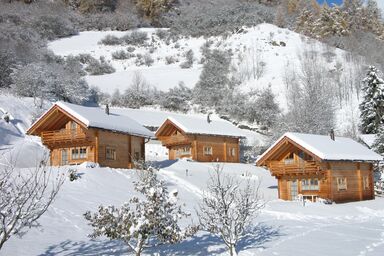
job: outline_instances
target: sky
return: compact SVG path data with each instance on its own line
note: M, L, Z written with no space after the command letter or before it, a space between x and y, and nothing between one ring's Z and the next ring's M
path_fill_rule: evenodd
M343 0L316 0L320 3L322 3L326 1L329 4L338 4L338 5L342 4ZM384 11L384 0L377 0L377 2L380 8Z

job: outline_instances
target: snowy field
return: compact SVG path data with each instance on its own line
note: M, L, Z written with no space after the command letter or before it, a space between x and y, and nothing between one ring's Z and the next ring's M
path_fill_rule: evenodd
M384 198L369 201L334 205L326 205L308 202L305 207L296 202L285 202L277 199L277 182L266 170L251 165L241 164L224 164L224 171L243 180L242 174L248 173L255 182L261 181L261 191L267 204L258 218L254 218L254 226L247 237L239 245L240 255L335 255L340 256L361 255L384 255ZM38 229L33 229L21 239L14 237L5 246L0 255L120 255L128 252L125 244L101 238L92 240L86 236L92 231L81 214L88 210L95 211L100 204L119 205L127 201L134 193L132 183L136 178L135 170L100 168L89 169L78 167L82 178L73 182L66 181L56 200L50 209L41 219L42 226ZM192 213L192 219L196 222L195 210L199 201L213 165L208 163L182 161L162 161L157 163L161 168L158 175L166 181L169 188L179 190L180 203L185 204L185 209ZM224 245L218 238L204 232L198 232L195 236L177 245L157 247L147 251L145 255L152 255L157 252L161 255L228 255ZM185 169L189 170L186 177Z

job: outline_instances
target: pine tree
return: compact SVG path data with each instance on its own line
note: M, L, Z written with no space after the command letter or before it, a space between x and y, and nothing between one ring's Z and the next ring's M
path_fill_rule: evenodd
M374 143L372 146L372 147L376 153L383 154L384 152L384 125L380 125L380 126L377 133Z
M360 116L361 120L361 128L363 133L368 134L373 134L378 132L379 126L383 123L382 119L384 112L384 82L378 75L378 70L374 66L370 66L368 71L367 76L363 81L363 85L362 89L364 94L364 98L359 107L361 112Z

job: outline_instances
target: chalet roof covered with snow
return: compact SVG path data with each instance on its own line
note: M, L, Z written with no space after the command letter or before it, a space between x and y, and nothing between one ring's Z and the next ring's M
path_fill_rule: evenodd
M349 138L341 137L335 137L335 140L332 140L330 136L319 135L298 133L286 133L279 139L268 149L260 156L258 162L264 161L268 153L272 150L283 140L287 138L300 146L316 156L322 160L329 161L378 161L383 160L382 156L374 152L365 146Z
M245 137L245 136L241 129L240 129L228 121L215 119L211 118L209 123L206 116L205 118L199 117L194 117L186 115L181 115L177 116L168 117L167 120L168 120L188 134L212 135L221 136L236 137L238 138ZM162 128L161 126L157 132L159 132Z
M54 104L51 109L57 106L80 121L88 127L92 127L124 133L125 133L142 137L146 137L150 138L155 137L153 133L131 118L127 116L116 113L111 108L109 115L105 113L105 109L98 107L91 107L78 105L60 101ZM39 120L45 116L45 114L33 124L32 127L39 122ZM47 113L50 111L49 109Z

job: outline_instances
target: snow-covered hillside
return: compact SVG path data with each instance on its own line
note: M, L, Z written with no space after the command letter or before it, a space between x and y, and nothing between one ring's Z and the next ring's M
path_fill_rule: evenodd
M305 207L296 202L286 202L277 200L277 183L268 171L251 165L239 164L225 164L224 171L242 180L244 173L249 173L254 180L261 182L261 190L267 203L259 217L254 220L255 227L239 245L240 255L304 255L308 256L329 255L347 256L356 255L372 255L379 256L384 254L384 198L369 201L334 205L307 203ZM137 178L134 170L128 170L101 168L86 169L79 166L80 179L71 183L67 180L53 205L41 219L42 227L33 229L21 239L15 237L10 240L1 251L0 255L98 255L121 255L127 253L127 247L122 243L112 241L102 238L93 240L86 236L92 231L82 215L87 210L95 211L100 204L111 205L119 205L127 201L134 194L132 182ZM212 164L181 161L174 162L166 161L161 163L163 167L159 172L160 178L167 180L168 187L179 190L180 202L185 204L185 209L192 213L192 218L196 221L195 211L209 175ZM228 255L221 240L204 232L198 232L197 235L177 245L156 247L143 254L147 255ZM187 177L184 170L189 169Z
M120 50L128 51L127 45L106 45L98 43L106 36L111 35L121 37L128 32L108 31L93 31L83 32L76 36L66 38L51 42L48 47L55 53L62 56L77 55L84 53L89 54L96 58L103 57L116 69L115 73L102 75L85 77L89 84L99 87L104 92L113 93L116 88L123 92L130 85L135 73L139 72L150 84L163 91L174 87L181 82L192 89L198 80L202 69L201 58L202 58L201 47L208 42L212 49L230 50L232 54L232 65L236 70L236 74L241 82L240 89L245 92L264 88L270 86L275 94L282 110L287 108L286 98L289 81L287 74L290 70L299 70L302 64L300 59L307 58L306 54L315 54L331 76L335 73L336 66L343 71L346 77L356 68L346 59L347 53L289 30L280 28L270 24L261 24L254 27L246 28L240 33L236 33L227 37L195 38L180 38L175 41L162 39L156 34L158 30L150 28L137 30L148 34L146 43L133 47L132 57L125 60L117 60L112 58L113 53ZM337 130L342 134L350 127L358 115L357 105L359 101L354 93L347 102L337 106ZM194 54L194 62L192 68L182 69L179 64L185 61L184 55L188 50L192 50ZM148 54L154 61L151 66L137 65L137 55L142 55ZM166 59L171 57L178 61L168 65Z

